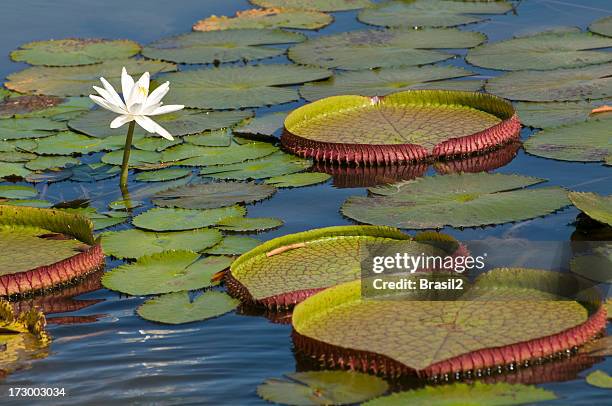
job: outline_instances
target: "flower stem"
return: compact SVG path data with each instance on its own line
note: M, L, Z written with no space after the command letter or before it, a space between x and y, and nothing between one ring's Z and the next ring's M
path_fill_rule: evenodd
M127 188L128 175L129 165L129 161L133 136L135 125L135 121L130 121L128 131L126 138L122 163L122 168L120 180L120 188Z

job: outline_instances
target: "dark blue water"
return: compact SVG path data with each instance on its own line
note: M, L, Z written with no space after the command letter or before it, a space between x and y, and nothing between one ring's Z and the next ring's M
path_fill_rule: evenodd
M50 330L54 340L47 358L33 362L28 369L13 374L1 385L0 403L16 403L6 396L7 388L17 386L64 387L68 395L60 400L36 400L41 403L72 404L222 404L233 405L264 404L255 394L255 387L265 379L296 371L296 361L292 352L289 326L272 323L263 317L229 314L217 319L175 327L154 324L138 318L133 311L144 298L122 296L102 289L77 296L84 308L75 312L50 315L50 319L63 316L91 316L76 324L50 324ZM194 22L211 14L230 15L237 10L249 8L245 0L108 0L96 1L74 0L3 0L0 15L0 55L6 56L0 62L0 77L21 69L26 65L11 63L7 54L24 42L53 38L83 37L129 38L144 44L165 36L189 31ZM366 194L365 188L338 188L331 184L280 191L271 199L248 208L251 216L281 217L286 224L279 229L256 237L266 239L311 228L351 223L339 214L339 206L349 195ZM491 41L559 25L575 25L583 28L594 19L612 13L610 0L526 0L521 2L516 14L496 16L485 22L463 28L485 32ZM612 194L611 170L598 164L566 163L534 157L519 151L517 157L497 171L507 173L519 173L549 179L549 183L575 190ZM575 230L576 208L569 208L550 216L496 227L446 231L463 240L508 236L530 239L567 241ZM43 197L55 201L84 197L92 199L95 207L102 208L120 196L115 179L92 184L66 182L39 187ZM611 404L610 392L588 386L583 378L592 369L586 369L570 381L542 384L545 388L555 391L561 399L551 404L592 405ZM355 18L355 12L335 13L335 23L319 32L307 32L312 36L362 28ZM467 66L461 57L444 63L467 67L481 74L485 78L499 73ZM302 103L293 103L257 111L291 110ZM612 371L612 359L598 363L594 368ZM108 261L108 268L116 266L119 261ZM284 57L265 62L283 61Z

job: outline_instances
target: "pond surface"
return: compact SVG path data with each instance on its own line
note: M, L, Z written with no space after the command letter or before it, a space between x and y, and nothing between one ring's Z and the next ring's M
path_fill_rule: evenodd
M6 396L7 388L16 386L65 387L68 396L58 401L36 401L63 404L223 404L234 405L265 404L256 396L255 389L263 380L297 370L292 348L289 325L273 324L267 318L231 313L216 319L175 327L154 324L136 316L134 310L145 299L136 297L125 297L104 288L80 295L77 300L90 305L76 311L52 316L96 316L89 322L77 324L51 324L49 329L54 339L47 358L33 362L29 369L12 374L2 385L0 403L17 403ZM70 37L130 38L143 44L173 34L188 32L195 21L210 15L233 15L237 10L249 8L247 1L229 0L107 0L95 2L78 0L3 0L0 22L0 77L27 66L11 62L6 55L21 44L33 40ZM349 195L366 195L366 188L337 188L329 182L323 185L279 191L272 199L248 207L250 217L279 217L286 223L282 228L254 237L265 239L318 227L352 223L340 215L339 207ZM610 0L525 0L520 3L516 14L494 16L488 21L462 28L483 32L493 41L558 25L575 25L583 28L595 19L612 13ZM495 171L506 173L517 173L550 179L549 183L580 191L591 191L606 195L612 193L610 169L598 164L560 162L527 155L521 150L513 161ZM572 207L548 217L494 227L446 231L462 240L472 240L490 237L512 237L541 240L568 241L575 228L573 224L579 211ZM94 207L103 208L120 196L116 186L117 179L94 183L63 182L39 187L41 198L57 201L86 197L92 199ZM610 392L588 386L583 377L591 370L584 370L578 379L541 385L559 394L560 399L550 404L599 405L609 402ZM355 18L356 12L334 13L335 23L319 32L306 32L311 36L364 28ZM469 66L460 57L443 63L466 67L480 73L484 79L500 73ZM260 109L256 112L289 110L299 106L302 102ZM592 368L612 371L612 359L607 359ZM109 259L107 263L108 270L120 263ZM286 57L279 57L262 63L283 61ZM528 137L531 131L523 130L523 137Z

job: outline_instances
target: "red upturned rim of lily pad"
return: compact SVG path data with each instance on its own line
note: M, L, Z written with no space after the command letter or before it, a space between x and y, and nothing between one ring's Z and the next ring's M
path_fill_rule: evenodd
M42 290L53 288L71 282L99 269L104 266L105 258L99 240L94 239L92 221L85 217L57 210L38 208L0 205L0 225L25 226L38 227L56 233L68 235L84 243L81 252L52 264L37 267L26 271L0 275L0 296L26 296Z
M285 120L285 126L281 139L282 146L295 155L324 162L354 165L385 165L406 162L432 161L454 157L473 155L493 150L513 141L519 140L521 123L511 103L494 95L478 92L439 90L411 90L392 94L385 96L334 96L318 100L301 107L290 113ZM499 118L500 122L481 131L471 134L448 139L439 143L431 150L417 144L382 144L336 143L310 139L306 136L296 134L295 125L327 112L328 106L341 106L345 97L353 102L360 97L364 105L382 103L390 96L404 98L407 104L446 105L465 106L491 114Z

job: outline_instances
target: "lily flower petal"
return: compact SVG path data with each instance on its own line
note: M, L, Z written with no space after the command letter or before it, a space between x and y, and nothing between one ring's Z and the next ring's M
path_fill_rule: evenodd
M123 98L126 106L130 104L128 99L131 93L134 86L134 81L132 77L128 74L125 67L123 67L122 72L121 81Z
M147 99L147 107L150 106L157 104L161 101L164 96L168 93L169 89L169 82L166 82L159 86L152 92L151 93Z
M141 77L135 84L133 88L129 97L129 101L127 106L128 110L135 104L140 104L144 105L146 101L148 96L149 88L150 76L148 72L145 72Z
M124 113L126 112L110 103L105 99L101 97L94 95L89 95L90 99L100 106L106 109L114 112L121 115L126 114Z
M144 116L134 116L137 123L143 128L147 131L151 133L156 133L167 139L172 141L174 139L170 133L154 121L148 117Z
M108 93L110 96L112 98L107 100L111 101L118 106L119 106L125 109L125 105L123 101L112 85L103 77L100 78L100 79L105 89Z
M113 129L121 127L121 126L134 120L134 116L128 115L121 115L117 117L110 123L110 128L114 128Z
M158 115L165 114L181 110L186 106L183 105L163 105L165 106L160 106L156 108L156 109L146 115L153 116Z
M94 90L96 90L102 97L105 101L114 106L120 110L123 111L123 114L127 114L122 102L121 105L117 105L117 104L113 99L113 98L106 90L96 86L93 86Z

